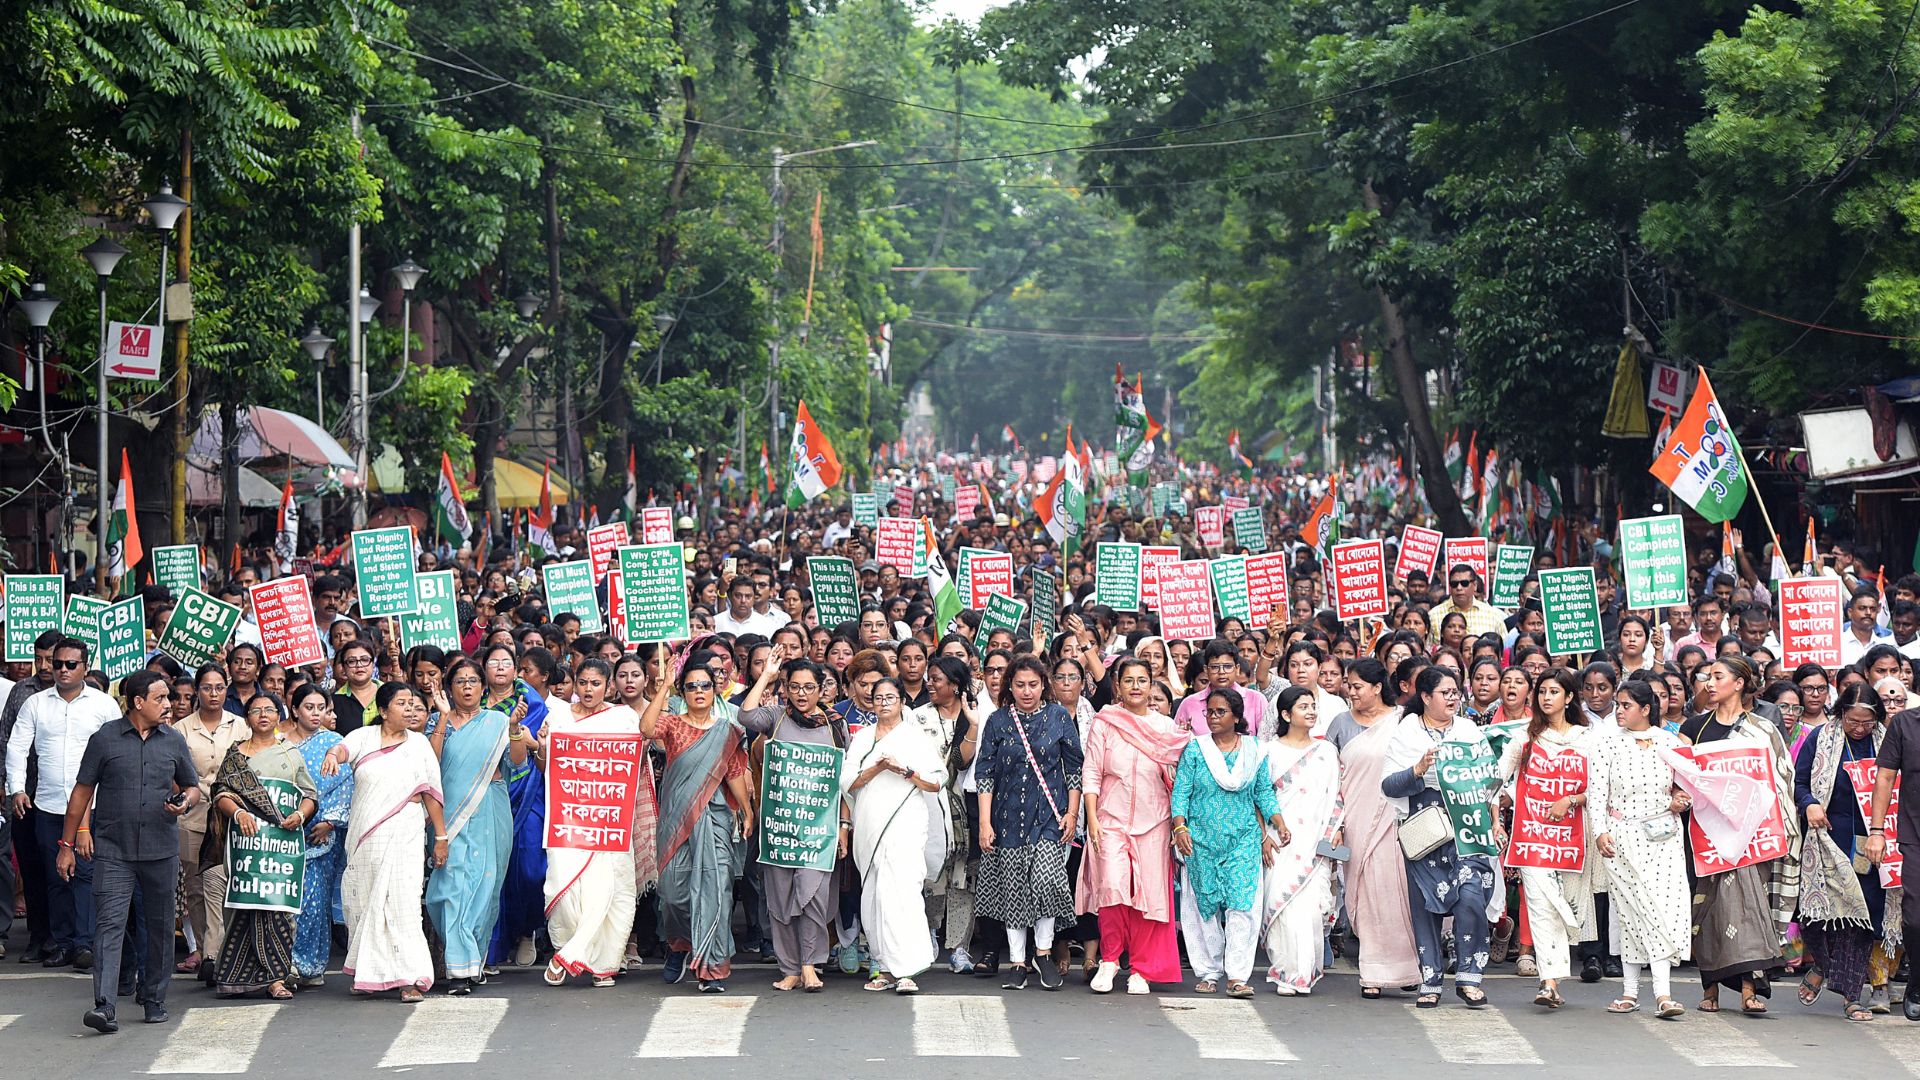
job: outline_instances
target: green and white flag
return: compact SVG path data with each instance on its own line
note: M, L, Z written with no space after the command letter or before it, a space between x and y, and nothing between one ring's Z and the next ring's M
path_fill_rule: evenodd
M953 618L962 610L963 603L936 542L930 522L922 518L922 544L926 566L927 587L934 600L936 633L944 635Z
M436 534L456 547L466 543L471 533L471 520L447 454L443 452L441 471L433 509L433 515Z
M1161 426L1151 416L1144 403L1141 377L1137 375L1132 385L1128 384L1120 365L1116 364L1115 383L1117 456L1125 468L1129 483L1141 487L1146 486L1154 452L1154 440L1161 430Z

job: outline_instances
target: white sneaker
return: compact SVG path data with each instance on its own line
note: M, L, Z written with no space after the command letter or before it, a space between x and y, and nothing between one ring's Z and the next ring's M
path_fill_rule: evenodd
M1119 969L1118 963L1101 962L1089 984L1092 992L1098 994L1109 994L1113 989Z
M520 967L532 967L537 959L537 950L535 942L532 936L521 938L514 951L513 960L514 965Z
M965 947L961 946L952 950L949 965L950 971L955 974L964 974L972 972L974 967L974 961Z
M1150 985L1146 979L1137 973L1131 973L1128 978L1127 989L1127 994L1134 996L1145 996L1151 993Z

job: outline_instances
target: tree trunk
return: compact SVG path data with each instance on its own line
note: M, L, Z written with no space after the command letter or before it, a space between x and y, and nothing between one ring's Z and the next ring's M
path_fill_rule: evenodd
M1392 364L1396 384L1418 454L1418 470L1426 493L1442 531L1451 535L1466 535L1471 532L1456 489L1446 471L1443 452L1436 435L1427 403L1426 384L1413 352L1404 316L1398 303L1383 286L1376 284L1374 289L1387 335L1386 349ZM1382 213L1382 202L1369 181L1362 188L1363 203L1376 214Z

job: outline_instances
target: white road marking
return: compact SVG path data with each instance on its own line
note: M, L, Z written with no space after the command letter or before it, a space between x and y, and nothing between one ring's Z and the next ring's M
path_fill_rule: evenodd
M1250 1001L1227 999L1163 998L1159 999L1163 1016L1195 1042L1198 1056L1203 1059L1297 1062L1298 1057L1274 1035Z
M1008 1022L1004 1000L998 997L916 996L913 1000L913 1042L915 1055L923 1057L1019 1057Z
M1920 1077L1920 1025L1911 1024L1903 1019L1897 1002L1892 1015L1879 1017L1873 1022L1857 1026L1860 1030L1883 1048L1909 1076Z
M634 1056L644 1058L739 1057L748 1016L757 999L751 996L703 995L698 997L677 997L662 1000L650 1023L645 1038Z
M0 1030L3 1030L21 1018L19 1014L10 1014L6 1015L0 1015Z
M1793 1068L1794 1066L1765 1048L1729 1018L1696 1013L1676 1022L1655 1021L1647 1025L1655 1036L1690 1064L1699 1067Z
M1457 1008L1411 1009L1428 1040L1442 1059L1452 1064L1527 1065L1545 1064L1527 1040L1506 1018L1490 1008L1475 1010Z
M180 1074L243 1074L248 1072L260 1047L268 1025L285 1005L276 1002L238 1006L192 1008L184 1012L147 1073L157 1075Z
M510 1002L504 998L443 998L429 999L411 1007L405 1024L377 1065L381 1068L478 1062L485 1051L491 1036L504 1019Z

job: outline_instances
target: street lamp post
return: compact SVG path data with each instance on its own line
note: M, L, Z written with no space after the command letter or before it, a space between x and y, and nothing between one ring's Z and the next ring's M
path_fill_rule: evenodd
M376 401L396 391L406 379L410 366L412 293L427 271L409 257L391 269L403 291L403 343L401 354L400 369L392 383L379 393L371 396L370 401Z
M803 151L788 153L777 147L772 151L772 247L776 260L772 285L773 332L769 347L769 369L767 391L770 439L777 439L779 426L779 382L781 331L779 311L782 249L784 232L782 210L785 194L781 176L782 167L789 161L808 156L875 145L876 140L862 140ZM745 454L744 419L741 429L741 455Z
M71 486L65 454L52 443L48 425L45 386L45 345L51 318L61 301L47 292L43 283L34 283L17 304L27 318L35 343L36 357L33 367L37 371L29 373L29 385L37 386L39 414L42 437L50 455L60 466L62 475L63 529L70 515L65 510L71 503Z
M380 305L363 284L358 291L355 315L356 323L351 329L353 365L352 378L352 428L355 445L355 466L358 480L353 494L353 524L356 529L365 526L367 514L369 439L368 390L366 355L366 331Z
M107 479L109 464L107 369L108 340L107 283L117 264L128 252L126 248L109 238L103 236L80 251L96 273L99 334L99 350L96 358L97 468L95 533L96 543L96 577L102 577L107 554L105 532L108 512Z
M142 204L148 212L151 224L156 231L171 235L180 217L189 209L189 203L174 194L170 184L162 184L160 191ZM165 312L167 281L168 243L170 236L163 236L160 246L160 272L158 305L156 319L163 340L166 332Z
M335 344L335 340L323 334L317 324L310 325L309 332L299 341L315 365L316 410L315 422L324 428L323 378L325 358L330 348Z

